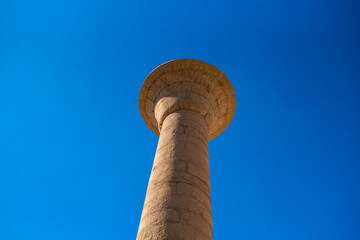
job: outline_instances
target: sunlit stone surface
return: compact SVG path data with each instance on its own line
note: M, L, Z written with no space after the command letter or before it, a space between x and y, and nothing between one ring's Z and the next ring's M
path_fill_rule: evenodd
M214 138L224 131L230 123L235 112L236 104L235 93L229 80L219 69L203 61L187 59L181 59L168 62L155 69L146 79L140 91L139 104L141 114L145 122L152 131L160 136L149 182L138 232L137 240L213 240L208 147L208 141Z

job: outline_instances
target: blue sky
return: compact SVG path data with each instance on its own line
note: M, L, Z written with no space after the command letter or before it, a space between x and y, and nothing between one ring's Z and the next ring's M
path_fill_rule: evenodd
M169 60L183 58L199 59L213 64L224 72L233 84L237 98L237 108L233 121L225 132L209 143L214 232L214 239L355 239L360 239L360 5L356 0L248 1L113 1L73 0L33 1L1 0L0 5L0 239L9 240L135 239L158 137L150 131L142 120L138 108L138 95L143 81L153 68Z

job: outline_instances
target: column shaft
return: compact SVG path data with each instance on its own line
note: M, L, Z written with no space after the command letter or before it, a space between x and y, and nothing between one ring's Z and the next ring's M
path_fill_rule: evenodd
M138 240L212 240L212 222L209 169L208 142L208 130L207 125L203 117L199 114L195 112L187 110L180 110L168 115L163 122L157 149L149 182L137 237Z

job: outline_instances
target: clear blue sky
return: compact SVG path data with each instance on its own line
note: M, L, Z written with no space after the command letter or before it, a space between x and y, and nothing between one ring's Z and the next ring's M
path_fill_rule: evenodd
M233 84L237 98L236 114L228 129L209 144L212 191L214 234L215 240L240 239L250 240L329 239L360 240L360 4L357 0L241 1L124 1L57 0L31 1L1 0L0 5L0 240L92 240L135 239L158 137L149 130L141 118L138 108L138 94L143 81L149 72L162 63L172 59L191 58L207 61L222 70Z

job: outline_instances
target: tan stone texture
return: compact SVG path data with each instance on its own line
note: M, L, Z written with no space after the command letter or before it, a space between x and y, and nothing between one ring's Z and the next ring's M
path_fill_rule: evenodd
M164 120L153 167L150 178L145 202L138 233L138 239L212 239L212 227L209 172L208 158L207 129L204 119L196 112L185 110L181 110L168 115ZM191 129L198 132L201 137L195 138L186 129ZM156 236L160 232L162 237ZM195 169L190 172L190 168ZM183 122L187 123L185 126Z
M183 59L168 62L155 69L146 79L141 89L139 99L140 111L145 122L156 134L160 135L147 191L143 210L138 231L137 240L213 240L208 147L208 140L214 138L226 128L234 115L236 102L233 89L229 81L223 73L212 65L198 60Z
M206 121L209 128L208 139L210 140L214 138L227 128L231 121L235 112L236 105L235 94L232 85L226 76L218 69L212 65L203 61L188 59L181 59L168 62L160 66L150 73L146 79L140 91L139 104L141 114L145 122L153 132L159 135L162 122L169 113L179 110L191 110L199 113Z

